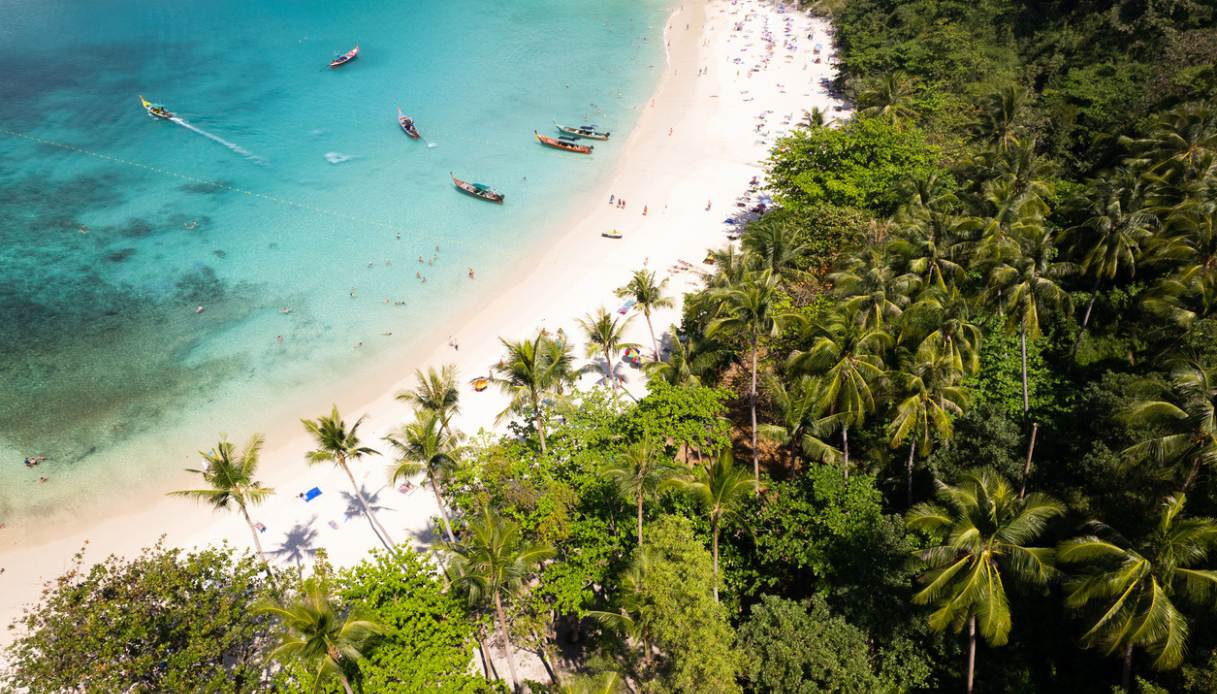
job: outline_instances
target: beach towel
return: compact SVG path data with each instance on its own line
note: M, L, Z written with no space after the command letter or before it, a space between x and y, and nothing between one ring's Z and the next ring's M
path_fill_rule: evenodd
M307 502L312 500L321 495L322 491L317 487L313 487L305 493L305 501Z

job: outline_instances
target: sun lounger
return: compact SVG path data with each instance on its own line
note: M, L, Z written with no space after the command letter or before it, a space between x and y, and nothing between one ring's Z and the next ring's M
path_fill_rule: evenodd
M318 487L314 487L305 492L304 500L308 502L314 499L322 494L322 491Z

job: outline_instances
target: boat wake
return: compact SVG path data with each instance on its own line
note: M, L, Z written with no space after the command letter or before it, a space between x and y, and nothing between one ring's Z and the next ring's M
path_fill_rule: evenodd
M168 120L203 136L226 147L236 153L257 164L266 164L265 160L238 145L206 131L193 125L181 118L176 116Z

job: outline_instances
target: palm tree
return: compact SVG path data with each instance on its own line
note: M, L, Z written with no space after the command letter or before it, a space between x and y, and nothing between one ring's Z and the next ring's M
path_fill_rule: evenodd
M499 637L502 642L514 689L520 684L512 654L504 602L517 596L527 584L533 572L540 563L554 555L554 549L548 545L531 543L525 539L518 524L502 517L485 507L480 515L470 520L463 541L446 546L451 558L449 568L455 585L466 587L471 604L478 604L488 600L492 603L496 614Z
M835 313L820 327L820 331L807 351L795 351L790 355L789 366L793 371L823 374L817 409L821 415L830 415L842 431L842 462L845 479L849 477L849 446L848 433L850 425L861 426L868 414L876 410L876 392L886 376L885 366L881 355L892 343L892 337L880 328L865 328L857 318L849 314Z
M615 392L619 384L613 361L613 354L621 350L632 347L638 349L638 344L625 341L625 332L633 316L621 318L601 307L595 314L589 314L579 320L587 338L586 353L588 357L601 356L605 359L606 377L612 388Z
M1187 328L1196 318L1208 316L1217 305L1217 204L1190 201L1176 207L1166 219L1167 234L1154 240L1148 263L1169 268L1168 274L1160 280L1147 296L1144 303L1148 309L1168 317Z
M429 367L425 375L418 369L415 373L417 384L415 388L398 393L396 399L434 413L438 416L442 428L447 430L453 416L460 413L459 401L460 395L457 383L457 371L454 364L445 364L438 373L433 367Z
M335 603L324 577L312 576L302 582L300 591L293 602L262 602L256 611L272 615L280 619L285 633L269 656L274 659L300 664L314 678L314 691L318 691L324 683L332 678L337 678L347 694L353 694L347 670L363 658L362 649L372 635L385 633L385 627L371 620L362 618L355 612L344 613Z
M644 365L644 370L650 380L661 379L671 385L700 385L700 380L696 372L694 361L693 336L685 340L681 340L674 325L668 332L671 349L663 359L658 359Z
M1130 692L1133 649L1140 646L1154 656L1153 667L1160 670L1176 668L1183 660L1189 631L1187 618L1174 604L1173 598L1184 596L1207 602L1217 586L1217 569L1192 568L1207 560L1209 552L1217 543L1217 522L1209 518L1182 518L1185 495L1169 496L1162 504L1162 512L1155 529L1137 543L1131 542L1111 527L1097 521L1088 524L1091 534L1064 542L1059 547L1057 557L1061 563L1081 565L1083 570L1066 582L1066 605L1077 610L1097 602L1100 611L1081 639L1087 647L1100 647L1106 656L1120 652L1123 662L1122 683L1125 690Z
M824 418L818 417L818 399L822 389L819 381L805 374L791 378L790 387L786 386L782 379L772 376L767 379L766 390L773 407L780 420L778 424L762 424L760 434L763 438L775 441L787 447L792 455L800 452L812 459L827 462L838 462L842 452L826 443L823 438L835 430L836 419L831 416Z
M169 495L186 497L207 501L216 509L229 509L231 504L235 504L250 530L257 553L264 564L269 564L260 542L259 534L248 513L248 508L260 503L274 493L273 489L265 487L254 478L257 471L259 454L264 440L261 434L254 434L240 452L223 435L213 450L199 453L206 464L205 469L190 469L186 471L200 475L207 484L207 488L175 491Z
M546 453L546 421L543 400L547 395L556 395L564 385L564 380L570 378L572 358L565 338L553 339L544 331L540 331L534 339L517 342L500 340L508 352L496 368L495 379L511 398L508 408L500 414L500 418L511 412L526 412L530 414L538 435L541 452Z
M681 478L673 478L668 484L692 494L702 505L708 516L711 527L714 580L714 598L718 602L719 550L719 538L722 522L737 513L749 494L757 488L757 482L749 477L744 469L736 467L730 449L725 449L711 464L699 467L692 475Z
M663 454L662 447L656 446L649 438L626 447L622 454L610 458L603 469L603 474L614 482L620 494L626 501L636 504L637 518L637 540L640 547L643 541L644 500L659 489L660 485L674 474L675 469Z
M307 454L307 460L310 465L328 462L335 464L345 472L350 482L364 514L375 533L388 550L392 550L393 543L389 535L380 524L352 473L348 463L365 455L380 455L373 449L360 445L358 430L364 419L360 417L351 428L347 429L335 404L329 416L324 415L315 420L303 419L301 421L307 431L314 437L317 448Z
M1026 351L1028 340L1037 340L1041 333L1041 318L1045 312L1055 310L1070 311L1071 301L1069 295L1056 281L1074 270L1072 264L1055 261L1056 251L1051 230L1040 227L1027 229L1020 235L1017 253L1006 258L990 271L986 296L1003 311L1008 311L1011 323L1018 326L1020 341L1022 386L1024 415L1029 412L1029 398Z
M907 500L912 505L912 477L915 455L919 450L923 458L928 457L933 439L948 440L953 434L953 418L962 415L967 399L966 390L958 384L964 375L949 358L919 350L906 370L897 375L904 396L896 405L894 414L887 428L890 446L896 448L908 441L909 451L906 467Z
M1141 139L1121 138L1121 143L1137 155L1128 162L1143 170L1177 196L1192 181L1200 179L1210 174L1217 159L1217 115L1207 105L1185 104L1157 117L1148 135Z
M902 342L919 339L916 350L919 360L942 357L948 358L953 369L967 376L977 375L980 367L979 353L983 336L982 329L971 320L972 307L955 286L944 289L932 288L922 293L918 300L905 313L900 337Z
M896 276L890 259L882 247L870 246L858 256L847 262L843 269L829 274L827 279L833 284L835 294L845 300L842 306L845 312L855 315L864 328L884 328L898 320L908 302L909 295L919 281L915 275Z
M946 290L947 283L962 276L965 270L958 258L958 247L974 226L975 222L946 210L920 205L904 207L898 216L896 233L888 244L888 248L910 277L903 280L904 286L918 286Z
M783 276L797 269L800 261L805 254L808 246L806 235L801 222L779 210L768 214L748 226L748 232L743 238L742 245L745 252L755 259L760 268L767 269L776 275Z
M667 277L657 284L655 280L655 272L643 269L635 271L627 285L616 290L616 295L623 298L628 297L635 301L635 309L643 313L653 345L655 359L659 360L659 349L652 324L652 312L656 309L674 307L673 299L665 295L664 291L669 281Z
M910 528L927 531L937 538L945 538L945 543L922 550L917 555L925 570L918 581L926 586L912 597L916 604L934 604L937 609L928 617L931 628L940 632L950 627L958 633L966 623L968 630L966 692L972 693L977 632L992 646L1005 645L1012 624L1005 586L1010 577L1036 585L1046 583L1052 575L1053 549L1027 546L1041 534L1050 519L1064 514L1063 504L1037 492L1020 499L1008 481L988 467L965 472L955 487L938 482L938 497L944 506L921 503L909 510L906 521Z
M1174 364L1170 376L1170 388L1162 399L1150 399L1135 403L1124 416L1130 421L1161 424L1168 431L1126 448L1123 455L1132 460L1149 460L1157 464L1181 464L1188 469L1182 488L1185 493L1196 480L1203 465L1217 466L1217 367L1196 362L1186 361Z
M392 483L411 477L421 471L425 471L428 483L434 494L448 541L456 542L442 496L439 491L437 480L446 476L456 469L458 437L445 429L442 417L437 411L423 409L416 411L414 421L401 427L396 434L384 438L398 453L398 459L391 470L390 479Z
M1142 247L1152 236L1157 221L1155 216L1140 208L1139 183L1137 177L1127 170L1122 171L1097 183L1088 199L1090 203L1089 216L1082 224L1072 229L1076 234L1079 247L1086 249L1081 266L1082 273L1094 277L1093 287L1074 348L1075 353L1087 328L1102 280L1110 281L1123 274L1135 275L1137 261L1141 254Z
M1019 85L1010 84L990 95L982 102L979 118L974 128L977 135L980 140L997 149L1005 149L1016 142L1020 133L1019 122L1030 101L1030 92Z
M863 85L857 92L857 103L861 114L889 120L893 124L899 125L902 121L914 118L916 113L911 103L916 94L915 81L906 74L899 72L891 72Z
M749 393L749 404L751 416L753 471L759 494L759 461L757 416L756 418L759 343L762 337L777 337L788 322L795 320L795 316L778 308L778 277L766 270L748 278L737 286L717 291L726 315L711 322L705 332L707 338L721 332L743 336L750 347L751 361L751 383Z

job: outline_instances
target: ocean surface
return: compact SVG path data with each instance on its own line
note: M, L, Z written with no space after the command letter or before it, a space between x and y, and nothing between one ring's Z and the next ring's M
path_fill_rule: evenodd
M518 264L612 167L614 141L585 158L541 148L531 131L552 132L553 120L597 122L624 140L663 65L662 28L669 0L367 0L352 2L221 0L0 0L0 247L0 521L66 519L97 501L108 503L189 463L223 431L242 441L269 415L291 410L293 397L321 386L338 394L360 369L415 342ZM502 207L463 196L450 185L449 174L494 185L508 195ZM177 122L150 119L138 103L141 94L179 115ZM397 105L415 118L425 141L409 140L395 122ZM359 42L360 58L339 70L325 69L328 60ZM32 470L21 462L34 454L48 459Z

